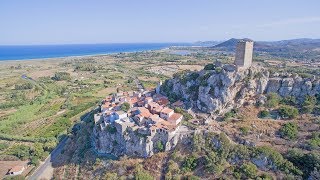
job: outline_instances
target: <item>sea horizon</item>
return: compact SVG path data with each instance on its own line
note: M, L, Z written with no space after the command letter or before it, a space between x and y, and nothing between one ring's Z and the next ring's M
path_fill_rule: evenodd
M191 46L193 43L101 43L99 44L62 44L40 45L0 45L0 61L29 60L49 59L56 58L60 58L75 57L86 56L105 55L119 53L141 52L143 51L158 50L174 46Z

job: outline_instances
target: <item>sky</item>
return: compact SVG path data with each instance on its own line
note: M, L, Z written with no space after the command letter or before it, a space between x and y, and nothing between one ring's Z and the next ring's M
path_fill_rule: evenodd
M149 42L188 42L217 40L221 41L231 38L249 38L256 40L272 41L277 40L301 38L320 38L320 0L218 0L94 0L0 0L0 45L52 44L80 44L103 43L126 43Z

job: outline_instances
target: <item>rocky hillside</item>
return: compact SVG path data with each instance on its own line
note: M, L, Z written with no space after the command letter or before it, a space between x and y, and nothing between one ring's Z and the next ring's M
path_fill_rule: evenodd
M270 74L268 70L259 66L254 66L248 69L238 69L235 65L215 63L215 65L211 64L207 65L204 69L198 72L184 72L175 74L173 78L165 82L162 86L161 90L165 94L173 101L182 98L190 108L197 109L203 112L220 114L241 106L246 103L247 104L264 103L266 99L266 94L274 92L283 97L289 96L293 96L298 100L302 101L306 95L314 96L320 92L320 82L319 77L303 78L296 74L282 73L284 74Z

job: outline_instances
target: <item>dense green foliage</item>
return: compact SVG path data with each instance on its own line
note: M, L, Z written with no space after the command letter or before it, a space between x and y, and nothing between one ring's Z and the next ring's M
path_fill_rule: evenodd
M308 148L312 150L316 150L320 148L320 133L318 132L313 132L311 137L307 142Z
M315 168L320 169L320 153L316 151L305 153L301 150L296 149L292 149L291 151L290 149L286 155L286 158L296 166L303 171L303 174L304 178L308 178L311 173L311 172L315 170Z
M253 163L249 162L247 163L245 163L240 166L240 170L245 176L245 178L255 178L257 175L258 170L256 166Z
M285 138L291 139L295 139L297 137L298 131L298 127L296 123L290 122L285 124L281 127L280 132L281 136Z
M183 163L182 168L183 171L191 171L195 169L197 165L197 159L193 156L188 156L190 157L186 157Z
M281 106L279 109L279 113L282 118L288 119L292 119L298 116L299 114L299 112L297 108L290 106Z

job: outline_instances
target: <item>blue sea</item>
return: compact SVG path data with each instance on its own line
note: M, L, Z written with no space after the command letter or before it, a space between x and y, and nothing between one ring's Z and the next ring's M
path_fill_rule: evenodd
M89 44L67 45L20 45L0 46L0 61L9 60L23 60L30 59L53 58L75 56L92 55L107 54L125 52L135 52L151 50L156 50L161 49L172 46L187 46L191 44L185 43L115 43L113 44Z

